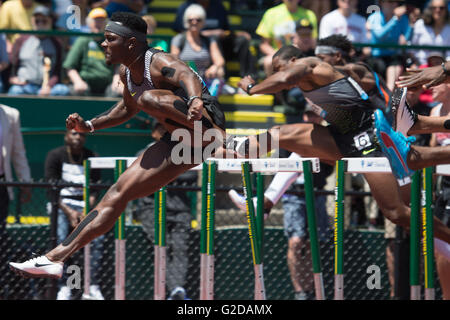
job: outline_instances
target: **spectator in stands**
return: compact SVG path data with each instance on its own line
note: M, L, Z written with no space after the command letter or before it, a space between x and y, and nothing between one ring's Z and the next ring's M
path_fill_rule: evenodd
M67 71L68 76L72 84L71 89L73 95L83 95L106 96L113 97L121 95L120 88L120 79L117 71L116 73L117 66L108 66L105 61L105 56L101 46L102 38L78 37L69 51L65 60L63 66ZM92 33L103 33L107 20L107 14L105 10L101 8L96 8L91 10L87 18L87 23Z
M262 41L259 48L263 56L263 64L266 75L270 75L272 72L272 56L278 49L285 45L291 44L292 38L295 32L296 21L303 19L308 19L313 26L313 37L317 39L317 22L316 17L313 11L305 9L299 6L297 0L283 0L283 3L271 8L265 12L255 32L262 38Z
M371 40L370 42L374 44L381 44L406 45L410 39L412 34L412 29L410 25L407 13L407 9L405 5L399 5L404 3L404 0L380 0L381 10L370 15L367 23L367 27L370 32ZM385 75L387 85L390 90L394 90L395 80L403 70L404 60L403 56L396 49L372 48L372 57L368 62L378 74Z
M9 65L9 60L6 45L7 47L6 38L4 34L0 34L0 93L3 93L5 87L3 83L4 77L3 71L7 69Z
M302 19L297 21L295 30L296 30L292 40L292 44L297 47L307 56L314 56L315 54L316 40L313 36L313 27L311 23L308 19Z
M189 265L189 234L191 226L190 200L185 190L174 190L166 189L166 222L167 268L167 272L166 283L169 294L169 300L188 300L185 287L187 283L186 279ZM137 209L134 215L136 219L142 223L143 229L150 241L154 243L154 194L150 196L138 199ZM187 171L176 179L174 182L186 185L194 185L197 181L197 171ZM156 141L150 144L150 145L158 141L162 138L166 131L162 125L158 122L153 126L152 137ZM139 155L147 149L144 149L137 153Z
M448 0L434 0L429 2L423 13L423 18L417 21L414 25L412 41L412 44L417 45L450 46L450 16L448 8ZM430 50L419 50L415 50L415 55L421 64L425 64L431 51ZM445 58L450 58L450 51L446 51Z
M67 130L64 136L64 145L51 150L48 153L45 162L45 179L49 181L63 181L69 183L81 183L85 180L83 161L91 157L97 156L94 152L84 147L86 139L86 134L77 132L74 130ZM82 220L84 207L83 192L82 188L67 187L60 190L59 205L57 223L57 235L58 243L61 243L78 224ZM85 299L103 300L103 296L99 287L99 280L103 247L104 235L91 242L91 274L90 297L84 296ZM57 300L71 300L71 289L66 285L67 277L65 273L59 282L59 290L57 296ZM100 171L93 169L90 174L91 181L100 181ZM91 192L89 201L91 207L95 204L96 196Z
M11 60L12 69L9 81L11 85L8 92L9 95L19 95L28 94L44 96L50 95L55 96L64 96L69 94L69 88L60 82L63 51L61 43L55 37L43 35L24 34L17 39L12 49ZM32 24L33 30L51 30L53 21L50 10L46 7L42 6L37 6L34 11L32 18Z
M178 8L175 22L172 29L179 33L184 30L183 18L186 8L192 4L200 4L206 12L206 19L202 31L202 35L210 38L215 37L223 56L226 61L238 60L240 64L240 76L243 77L247 75L256 75L256 62L255 58L251 53L249 49L251 37L250 34L244 31L231 31L228 19L228 14L221 1L215 0L190 0L185 2Z
M155 18L151 15L144 15L146 16L142 16L143 20L146 22L147 26L147 35L152 35L155 31L157 26L157 22ZM165 40L159 39L148 39L148 43L151 47L162 50L166 52L169 52L169 48L167 43Z
M0 14L0 29L9 29L28 30L32 30L31 18L35 9L38 5L32 0L9 0L5 1L1 7ZM7 34L8 45L7 50L9 54L12 49L12 45L17 39L21 34Z
M320 22L319 33L319 38L324 38L336 34L341 34L347 36L348 39L353 42L363 43L367 42L367 38L366 19L355 12L357 7L358 0L337 0L338 8L325 15Z
M450 226L450 177L446 176L442 176L438 189L438 195L435 201L434 214L439 219L448 226ZM450 84L441 84L432 88L431 89L434 100L440 104L433 108L430 115L438 117L450 117ZM436 268L438 273L444 301L445 300L450 300L450 261L448 260L435 249ZM450 133L433 133L430 143L430 146L446 146L450 145Z
M224 67L225 61L219 49L217 42L214 38L205 37L201 33L206 17L206 13L202 6L198 4L191 4L185 11L183 19L186 32L179 34L172 39L171 46L171 53L185 62L194 62L200 76L205 79L209 87L215 79L223 79L225 72ZM215 96L217 93L209 91Z
M2 148L0 155L0 180L13 181L13 174L11 164L13 165L15 174L18 180L31 181L31 174L27 159L21 131L20 114L17 109L0 104L0 132ZM11 248L6 229L6 221L9 211L9 202L14 199L14 193L12 187L7 187L4 185L0 185L0 280L0 300L6 298L6 282L9 277L9 273L6 267L11 254ZM31 198L31 192L30 188L22 188L21 196L20 200L22 203L29 202Z

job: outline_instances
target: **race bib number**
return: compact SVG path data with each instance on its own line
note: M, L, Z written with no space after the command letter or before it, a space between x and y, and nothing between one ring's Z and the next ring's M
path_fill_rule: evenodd
M354 140L355 146L359 151L364 149L372 145L369 135L368 136L367 132L364 132L356 136L354 136Z

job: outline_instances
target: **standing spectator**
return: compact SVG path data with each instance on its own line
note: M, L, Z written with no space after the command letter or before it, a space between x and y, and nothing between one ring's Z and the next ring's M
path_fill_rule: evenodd
M141 18L146 22L147 26L147 35L152 35L155 31L157 26L157 22L155 18L151 15L146 15ZM153 39L147 39L149 46L167 52L169 52L169 48L167 43L165 40Z
M414 25L412 41L412 44L417 45L450 46L450 16L448 8L448 0L433 0L428 4L423 13L423 18L417 21ZM431 51L421 49L415 51L415 56L421 65L427 63L427 59ZM445 58L450 58L450 51L445 52Z
M317 21L314 12L303 8L298 5L298 0L283 0L283 3L271 8L264 13L263 17L256 30L256 34L263 38L260 47L260 51L264 57L263 64L266 75L270 75L272 72L272 57L276 51L285 45L291 44L292 37L295 32L296 21L303 19L308 19L313 26L313 37L317 39Z
M5 87L3 83L3 81L5 77L3 71L7 69L9 65L9 58L8 58L6 38L4 34L0 34L0 93L3 93Z
M21 131L20 118L20 112L16 109L0 104L0 144L2 152L0 154L0 180L13 181L13 174L11 164L13 165L15 174L18 180L31 181L31 174L27 159ZM6 294L5 289L8 276L8 271L6 268L10 253L11 247L7 245L9 244L6 228L6 220L9 208L9 203L14 197L13 189L0 184L0 279L0 300L4 298ZM31 189L22 187L20 202L28 202L31 198Z
M319 33L319 38L325 38L332 35L339 34L344 35L352 42L363 43L367 42L367 38L366 19L355 12L357 7L358 0L337 0L338 7L339 8L325 15L320 22Z
M395 44L406 45L411 38L412 30L408 18L406 6L398 4L405 2L403 0L399 1L389 0L380 0L381 10L370 15L368 19L367 25L371 38L371 43L376 44ZM372 48L372 58L368 61L378 74L385 75L386 82L389 89L393 91L396 78L400 75L403 69L404 59L402 55L396 49Z
M63 66L67 71L68 76L72 84L71 89L71 95L78 95L119 96L120 94L119 85L120 81L118 73L115 73L116 66L110 66L106 64L104 52L101 46L102 38L83 37L79 36L69 51L65 60ZM107 20L107 14L105 10L101 8L96 8L91 10L87 18L87 23L92 33L103 33Z
M246 31L231 31L228 19L228 14L221 1L215 0L190 0L185 2L178 8L176 17L173 28L176 32L181 33L184 29L183 18L185 10L192 4L200 4L206 12L206 18L205 23L201 32L203 36L216 38L222 54L226 61L234 60L237 58L240 64L240 76L243 77L247 75L256 75L256 63L255 58L251 53L249 49L251 37Z
M185 191L167 189L166 194L166 226L167 230L166 235L167 253L167 272L166 283L169 294L169 300L187 300L187 293L185 287L189 261L188 248L189 250L189 234L191 223L190 200ZM135 216L137 220L141 221L144 231L151 242L154 242L154 195L139 199ZM197 182L197 173L194 171L187 171L176 179L175 182L191 185ZM156 123L153 128L152 135L155 141L159 141L166 131L160 123ZM138 155L144 151L143 149Z
M224 67L225 61L214 38L208 38L200 34L206 18L206 13L202 6L195 4L191 4L185 11L183 19L186 30L185 33L179 34L172 39L171 46L171 53L180 59L186 62L194 62L200 76L205 79L208 85L212 83L214 79L223 79L225 72ZM218 95L213 92L210 93L213 95Z
M7 94L12 95L30 94L44 96L50 95L55 96L64 96L69 94L69 88L65 85L60 83L60 79L62 62L62 46L58 40L52 36L25 34L18 38L13 47L11 57L12 73L9 81L11 86ZM52 17L49 9L43 6L37 6L33 13L32 20L33 30L41 31L52 29Z
M440 182L440 186L437 198L435 202L434 213L435 216L448 226L450 226L450 178L447 176L443 176ZM431 88L433 97L436 102L440 102L440 104L433 108L430 115L438 117L450 117L450 84L442 84ZM439 253L439 250L435 250L436 266L441 286L443 298L445 300L450 300L450 261L446 257ZM450 145L450 133L433 133L430 143L430 146L446 146Z
M35 8L38 6L33 0L9 0L5 1L1 7L0 14L0 29L9 29L28 30L32 30L31 18ZM8 53L11 53L12 45L15 41L21 34L8 34L7 38L8 42Z
M49 151L45 161L45 179L49 181L63 181L69 183L81 183L85 180L83 161L91 157L97 156L94 152L84 147L86 137L84 133L80 133L73 130L67 130L64 137L64 145ZM83 217L83 211L84 205L82 188L67 187L62 189L60 193L59 205L57 221L57 235L58 243L61 243L69 234L72 229L76 227ZM90 297L83 297L98 300L103 300L103 296L99 287L100 263L102 256L104 235L94 240L91 245L91 276ZM67 277L65 272L59 283L59 290L57 296L57 300L71 300L71 289L66 285ZM100 181L100 170L91 170L91 177L92 181ZM92 207L95 201L95 195L92 193L89 200Z

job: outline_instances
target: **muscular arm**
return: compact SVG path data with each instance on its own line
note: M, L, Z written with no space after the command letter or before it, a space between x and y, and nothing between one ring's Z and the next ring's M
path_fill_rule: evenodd
M123 67L120 68L120 76L121 80L124 84L123 99L116 103L113 107L90 120L95 130L103 129L113 127L121 124L129 120L140 111L136 102L134 101L129 92L126 83L125 72ZM85 122L77 113L69 115L69 116L66 120L66 127L69 129L74 129L79 132L89 132L90 129Z
M350 63L343 66L335 66L335 68L346 74L354 79L363 89L363 90L367 92L372 90L376 86L375 79L372 74L365 66L358 64Z
M310 60L304 59L300 59L296 64L285 69L286 70L279 71L270 76L259 84L253 86L250 90L249 94L271 94L279 92L285 89L289 89L299 85L299 82L308 75L312 74L314 67L314 65L310 63ZM246 90L248 84L242 81L239 84L242 89Z
M151 75L156 87L163 89L171 89L179 87L183 88L188 97L195 96L201 97L202 93L202 85L200 80L186 64L180 60L170 55L162 53L155 54L151 66Z

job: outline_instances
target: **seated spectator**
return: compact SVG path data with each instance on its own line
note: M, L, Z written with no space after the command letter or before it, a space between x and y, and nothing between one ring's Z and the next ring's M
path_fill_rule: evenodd
M292 44L297 47L307 56L314 56L315 54L316 40L313 36L313 27L311 23L308 19L302 19L296 22L296 31L294 35L292 40Z
M32 30L31 19L34 11L38 4L35 3L34 0L9 0L5 1L1 7L0 14L0 29L11 29L28 30ZM7 38L8 43L7 50L9 54L12 50L12 46L21 34L8 34Z
M155 18L151 15L146 15L142 16L142 17L145 22L146 22L147 26L147 35L152 35L156 29L157 25L157 22ZM148 43L151 47L168 52L169 52L168 44L165 40L159 39L147 39Z
M225 61L214 38L208 38L201 35L201 31L206 17L206 13L202 6L196 4L192 4L185 11L183 19L186 32L179 34L172 39L171 46L171 53L185 62L191 62L195 63L197 73L206 81L208 86L212 84L214 79L222 79L225 74L224 67ZM218 93L209 91L214 96Z
M405 0L380 0L381 10L370 15L368 19L367 26L370 32L371 40L370 42L374 44L383 44L406 45L411 37L412 29L410 25L406 6L400 4ZM396 79L402 72L404 63L404 59L401 53L396 49L372 48L372 58L367 62L373 67L376 72L385 76L387 85L390 90L394 89Z
M351 42L363 43L367 42L367 38L366 19L363 17L355 13L358 2L357 0L337 0L338 9L332 11L324 16L320 22L319 33L319 38L325 38L332 35L339 34L345 35Z
M249 49L251 35L244 31L231 31L226 10L220 1L216 0L190 0L185 2L178 8L176 17L173 28L176 32L180 33L184 31L183 20L183 16L187 7L196 3L201 5L206 12L206 18L204 26L201 32L203 36L210 37L215 37L217 41L222 54L226 61L238 60L240 64L240 77L248 75L256 76L256 59L251 53Z
M115 74L116 66L108 66L105 61L104 51L101 47L102 38L83 37L79 36L71 48L62 66L67 70L68 76L72 84L71 91L71 95L89 95L115 97L121 95L120 86L120 79L118 73ZM87 18L87 23L92 33L103 33L107 20L107 14L105 10L101 8L94 8L89 14Z
M450 46L450 23L449 25L450 17L448 7L448 0L434 0L429 2L423 13L423 18L417 21L414 25L412 41L412 44L418 45ZM415 55L420 64L427 64L427 59L431 51L429 50L415 50ZM445 57L450 58L450 51L446 51Z
M7 46L6 42L6 38L4 34L0 34L0 93L3 93L5 86L4 88L3 80L4 76L3 71L8 68L9 64L9 61L6 46Z
M266 75L270 75L272 72L272 57L275 52L283 46L291 44L292 37L295 32L295 22L304 19L308 19L313 26L313 37L317 38L317 21L314 12L303 8L298 5L298 1L294 0L283 0L283 3L267 10L264 14L256 30L256 34L262 37L262 41L259 48L264 57L263 64Z
M68 95L69 91L68 87L60 82L62 55L63 55L61 43L55 38L51 36L42 35L24 34L17 39L12 49L11 60L12 69L9 81L11 85L8 92L9 95L16 95L29 94L45 96L47 95L58 96ZM39 6L33 11L32 22L33 30L51 30L53 21L50 11L47 7Z
M418 67L421 69L427 68L429 67L438 66L445 62L445 58L442 51L429 51L425 64L419 65L419 63L417 59L416 58L417 63L416 67ZM437 105L437 103L434 98L433 98L431 89L426 89L428 90L422 90L421 93L420 97L420 101L430 107L433 107Z

